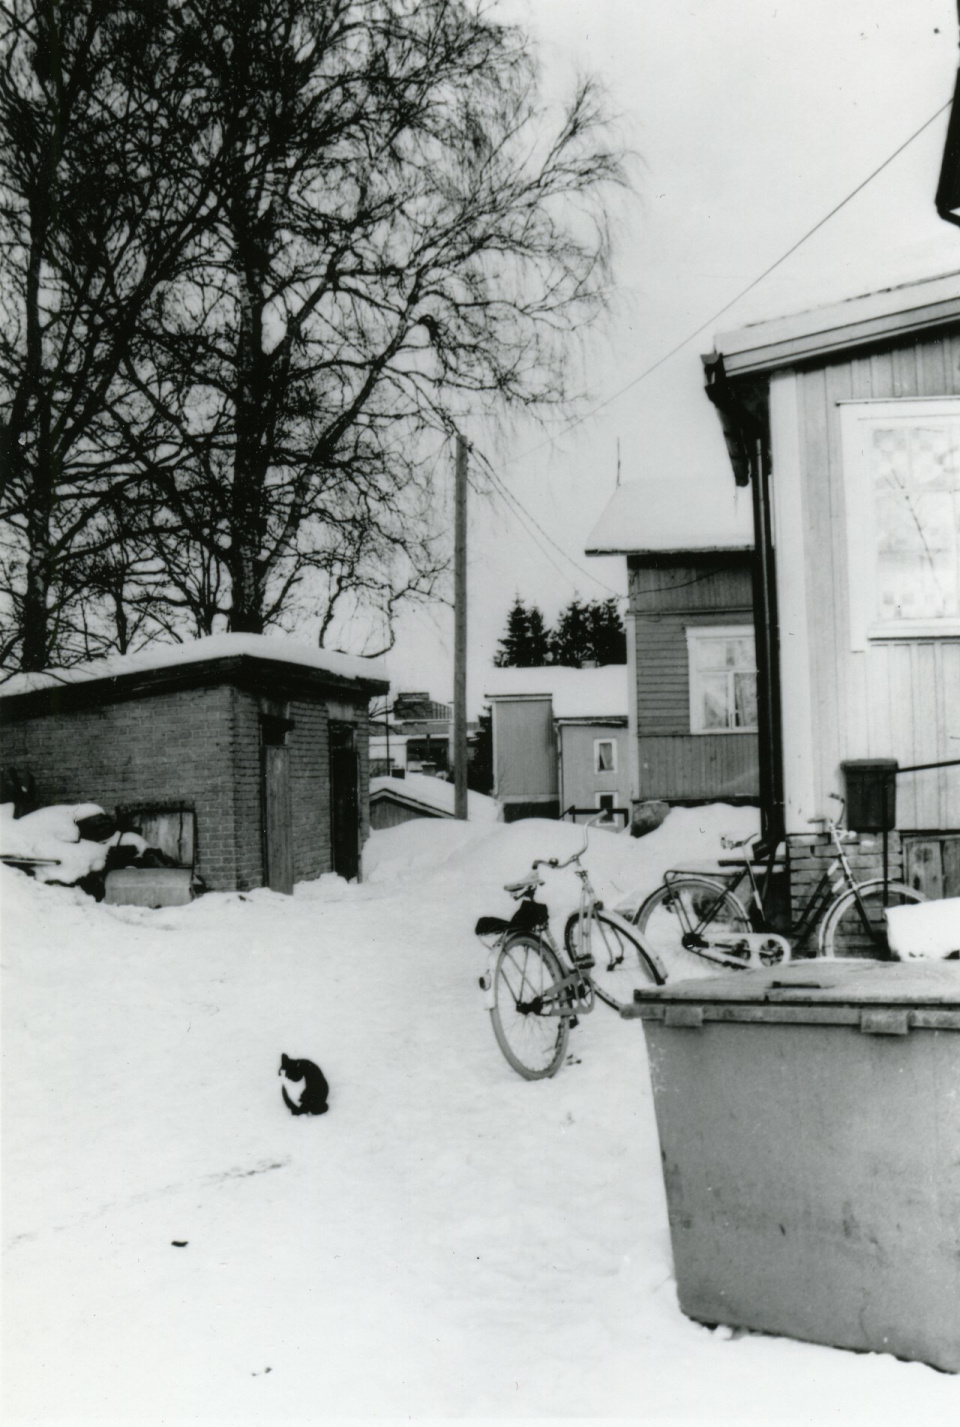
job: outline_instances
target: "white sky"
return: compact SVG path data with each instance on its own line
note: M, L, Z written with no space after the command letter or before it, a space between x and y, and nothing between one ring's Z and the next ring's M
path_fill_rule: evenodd
M482 684L515 594L540 605L548 624L575 593L586 599L625 591L625 561L584 557L584 541L614 492L619 439L622 482L653 474L674 476L681 498L694 500L702 482L732 479L714 411L703 393L700 353L711 349L714 333L898 282L960 269L960 231L937 218L933 203L947 120L946 113L780 268L715 321L709 321L952 97L957 61L957 9L952 0L534 0L506 0L501 11L521 16L538 37L550 91L559 92L583 68L605 81L627 144L638 152L635 195L619 203L619 261L610 317L588 340L587 376L593 405L608 398L689 335L691 340L656 372L565 435L524 425L508 433L470 433L496 461L502 479L541 526L540 549L501 499L471 498L469 570L470 662L468 700L471 717L482 699ZM448 608L404 619L387 664L394 689L420 688L443 700L453 693L453 622Z

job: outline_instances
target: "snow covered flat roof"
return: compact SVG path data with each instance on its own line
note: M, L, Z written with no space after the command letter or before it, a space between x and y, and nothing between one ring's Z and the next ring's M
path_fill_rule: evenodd
M222 633L179 644L155 644L133 654L112 656L62 669L15 675L0 686L0 699L60 687L81 685L107 679L115 679L212 661L234 659L243 657L282 663L292 667L335 675L338 679L368 681L388 686L385 664L381 659L369 659L296 643L281 636Z
M960 319L960 271L887 288L783 317L749 325L716 336L716 351L724 357L724 367L729 375L776 368L823 353L929 329Z
M749 492L739 491L725 471L701 480L653 477L620 486L586 541L586 554L622 554L741 551L753 549L752 507Z
M488 671L484 681L484 697L492 700L542 697L552 699L554 717L560 719L590 718L600 720L604 718L626 718L628 713L628 665L605 665L594 669L578 669L560 666L547 666L536 668L505 668Z

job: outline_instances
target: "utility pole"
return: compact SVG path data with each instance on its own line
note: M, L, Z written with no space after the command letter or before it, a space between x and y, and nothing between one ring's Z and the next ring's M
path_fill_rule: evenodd
M467 820L467 751L466 728L467 668L467 574L466 565L467 531L467 442L458 432L456 448L455 490L454 591L455 608L454 671L454 736L455 818Z

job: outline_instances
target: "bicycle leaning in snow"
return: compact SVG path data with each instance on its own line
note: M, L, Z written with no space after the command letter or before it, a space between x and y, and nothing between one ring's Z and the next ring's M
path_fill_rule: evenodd
M511 920L481 916L474 930L489 951L489 966L480 980L498 1044L509 1064L523 1077L531 1080L554 1076L564 1058L570 1031L582 1016L592 1011L598 999L616 1011L632 1000L635 987L666 982L666 969L638 931L617 913L604 910L581 860L588 847L589 828L606 817L603 813L585 826L583 847L566 859L536 859L528 876L504 887L519 904ZM537 870L544 866L558 871L572 866L580 884L579 907L566 918L562 950L550 931L548 906L536 900L536 892L544 883Z

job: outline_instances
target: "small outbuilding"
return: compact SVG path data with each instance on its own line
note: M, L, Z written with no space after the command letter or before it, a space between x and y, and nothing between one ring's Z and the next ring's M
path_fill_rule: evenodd
M280 637L223 633L181 645L154 646L135 655L117 656L67 669L16 675L0 687L3 766L33 784L38 805L92 801L115 813L120 824L145 835L210 891L267 887L290 893L294 883L332 871L350 879L359 875L361 847L369 831L368 702L389 689L381 662L295 644Z
M555 818L569 814L580 820L596 812L628 814L628 668L622 664L580 669L560 666L494 669L485 675L485 698L491 706L495 798L503 805L505 822L530 817Z
M427 818L455 819L455 789L453 783L437 777L409 773L402 776L373 777L370 782L370 824L374 831L393 827L412 820ZM491 798L471 790L468 794L467 820L474 822L497 821L500 815L499 805Z

